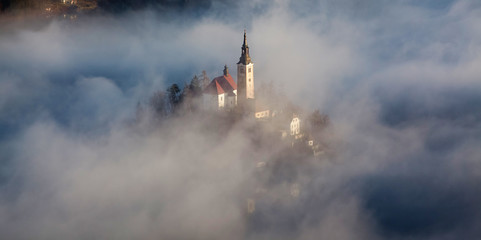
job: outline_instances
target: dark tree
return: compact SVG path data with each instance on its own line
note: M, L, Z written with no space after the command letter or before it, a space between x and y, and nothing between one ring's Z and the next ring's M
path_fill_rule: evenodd
M201 95L202 91L202 89L201 84L199 78L195 75L191 81L189 87L190 91L191 91L193 96L196 97Z
M182 111L188 112L192 112L193 110L193 101L194 95L192 90L191 89L191 85L187 84L185 84L183 89L182 92Z
M123 12L131 10L140 10L146 8L152 8L159 11L180 11L178 12L188 11L203 12L207 10L211 7L211 0L98 0L99 8L109 12Z
M11 4L11 0L0 0L0 12L3 12L9 9Z
M165 92L161 91L156 91L151 97L149 101L150 108L151 108L157 117L163 117L167 115L166 100L166 96Z
M328 115L324 114L321 114L319 110L316 110L312 113L311 113L308 119L310 125L312 129L312 131L319 132L317 131L321 131L324 129L330 124L330 120Z
M210 82L210 80L205 70L202 71L202 76L201 80L202 88L205 88Z
M181 91L178 85L177 84L173 84L167 89L169 101L171 109L171 112L174 112L176 107L180 103L181 99Z
M6 0L5 3L5 5L11 6L11 8L16 10L35 9L40 7L44 2L45 1L35 0L17 0L15 1L9 1L9 3L8 4Z

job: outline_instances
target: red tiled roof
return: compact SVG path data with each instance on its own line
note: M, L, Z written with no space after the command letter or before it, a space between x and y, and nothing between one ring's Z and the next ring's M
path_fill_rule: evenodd
M223 89L218 82L219 81L215 81L217 93L220 94L224 93L224 90Z
M225 75L214 78L204 90L204 93L217 95L222 94L226 92L230 94L232 91L237 89L237 86L235 82L230 74L226 74L228 75Z

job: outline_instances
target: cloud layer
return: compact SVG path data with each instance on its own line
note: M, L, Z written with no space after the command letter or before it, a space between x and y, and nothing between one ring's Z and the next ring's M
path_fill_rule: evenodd
M244 8L232 9L230 3L214 2L200 15L193 16L169 14L163 15L147 10L129 12L116 16L87 16L73 22L58 20L32 23L11 21L0 28L0 234L9 239L54 238L83 239L87 238L118 239L146 238L221 239L475 239L480 233L481 216L477 206L481 197L477 183L480 179L481 86L479 65L481 61L481 5L469 0L447 1L307 1L248 1ZM255 68L256 84L272 82L297 104L329 113L333 124L333 135L328 140L334 143L338 161L291 164L296 181L304 185L298 202L266 198L263 214L250 219L246 217L244 195L257 184L252 176L256 174L255 162L272 158L281 151L277 145L259 149L249 136L250 122L241 122L221 132L212 118L179 119L157 126L132 123L137 102L146 102L151 93L174 83L182 84L205 69L211 78L220 75L224 63L234 69L240 53L242 31L246 27ZM281 193L286 186L280 183L271 191ZM308 181L303 179L303 174L315 176Z

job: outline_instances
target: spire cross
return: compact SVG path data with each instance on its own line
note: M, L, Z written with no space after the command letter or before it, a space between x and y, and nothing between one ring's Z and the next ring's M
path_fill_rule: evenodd
M247 46L246 35L246 29L244 29L244 41L243 46Z

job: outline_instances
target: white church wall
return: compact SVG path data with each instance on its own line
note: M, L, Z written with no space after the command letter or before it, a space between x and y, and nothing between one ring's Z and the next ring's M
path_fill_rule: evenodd
M232 109L236 107L237 103L237 96L230 96L226 93L222 93L224 94L215 95L207 94L203 94L202 101L203 107L205 110L214 111L225 109Z
M235 95L234 98L234 106L237 106L237 89L232 91L234 92Z
M227 96L226 107L226 108L231 109L235 107L236 97L234 96Z
M225 105L227 94L223 93L225 94L219 94L218 97L218 108L221 109L225 107Z

